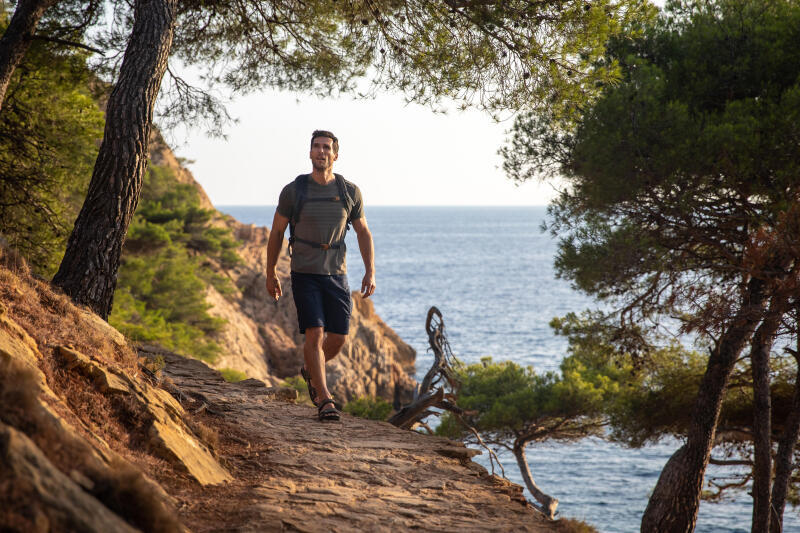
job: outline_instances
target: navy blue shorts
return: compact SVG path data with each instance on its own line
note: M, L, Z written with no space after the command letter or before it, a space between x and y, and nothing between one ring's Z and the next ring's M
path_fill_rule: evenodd
M315 327L323 327L325 331L338 334L347 335L349 331L349 323L352 307L350 292L346 275L326 275L291 272L292 290L297 312L300 333L305 333L306 328Z

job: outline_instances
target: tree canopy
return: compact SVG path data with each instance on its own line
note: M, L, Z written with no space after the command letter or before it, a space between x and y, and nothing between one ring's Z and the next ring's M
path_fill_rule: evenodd
M635 351L648 352L647 336L636 328L677 320L682 330L698 335L709 345L709 359L694 403L686 442L665 467L643 519L643 531L674 531L691 527L726 388L741 352L749 342L758 412L754 440L763 478L756 475L758 520L768 515L769 437L769 352L782 323L795 306L798 283L798 189L800 94L800 54L794 44L800 37L800 10L795 2L734 0L710 2L673 2L655 24L644 28L640 39L611 39L608 61L619 61L624 77L618 85L607 88L597 102L572 121L550 113L529 114L516 122L511 143L504 148L505 166L513 179L524 180L559 170L568 185L551 207L551 230L561 238L556 266L558 273L583 290L608 302L616 310L620 337Z

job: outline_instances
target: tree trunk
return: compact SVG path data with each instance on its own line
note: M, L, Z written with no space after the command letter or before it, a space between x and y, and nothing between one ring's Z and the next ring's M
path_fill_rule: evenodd
M138 202L148 157L148 145L154 105L166 67L172 42L175 19L176 0L137 0L134 13L134 23L117 82L108 101L104 136L92 176L88 193L69 239L65 255L53 282L62 288L75 302L87 305L105 320L111 311L122 247L127 230Z
M641 526L642 533L688 533L694 530L705 471L713 444L714 436L724 394L730 374L738 357L763 315L763 307L765 299L763 282L753 278L748 284L741 308L711 354L694 406L686 443L674 453L663 469L643 516Z
M525 453L525 448L529 440L522 438L517 438L514 443L513 447L513 451L526 486L532 495L541 505L538 509L550 519L554 518L555 512L558 505L558 500L549 496L540 490L536 484L531 474Z
M771 444L771 405L769 368L770 352L783 312L775 307L783 307L773 300L767 315L756 331L750 353L754 393L753 425L754 455L753 514L751 531L769 532L771 496L770 492L772 471Z
M777 454L775 460L775 475L772 488L772 505L773 513L770 520L770 533L779 533L783 532L783 517L790 478L793 468L793 460L794 450L800 434L800 337L797 346L798 350L795 354L798 366L791 410L786 420L783 434L780 439Z
M39 21L47 9L58 0L20 0L8 25L0 40L0 111L12 76L14 71L23 58L29 47Z

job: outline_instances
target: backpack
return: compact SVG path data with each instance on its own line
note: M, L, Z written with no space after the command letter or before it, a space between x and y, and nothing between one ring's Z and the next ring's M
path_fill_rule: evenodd
M299 221L301 212L306 202L333 201L342 201L347 215L346 222L346 231L350 230L351 220L351 214L354 202L347 189L345 180L343 176L339 174L334 174L336 184L339 192L338 196L318 198L308 198L308 185L311 178L310 174L303 174L296 177L295 182L295 202L289 226L290 231L289 244L289 253L291 255L295 242L300 242L307 245L324 250L340 248L344 242L344 238L335 243L319 243L300 238L295 236L295 226Z

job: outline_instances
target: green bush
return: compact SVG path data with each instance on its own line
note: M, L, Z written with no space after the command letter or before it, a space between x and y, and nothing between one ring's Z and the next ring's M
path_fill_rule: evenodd
M214 212L199 207L199 194L193 186L178 182L172 169L152 165L145 177L141 202L130 227L122 256L114 307L108 321L132 340L154 342L183 354L211 362L216 360L221 347L211 339L225 321L209 315L205 295L207 285L211 285L224 295L233 294L236 290L231 281L213 270L209 258L214 259L224 266L231 266L242 262L234 250L236 243L229 229L212 227L207 224Z
M304 379L298 375L299 376L288 377L284 379L282 386L288 387L294 389L298 392L297 404L313 405L308 394L307 386Z
M381 398L373 397L360 397L348 402L344 407L344 411L357 417L374 420L386 420L393 409L391 403Z
M235 369L229 368L223 368L218 370L227 382L234 383L248 379L248 376L243 372Z
M81 207L91 175L103 131L104 117L89 87L90 72L86 65L87 52L61 47L57 53L53 47L41 40L34 40L11 78L0 115L0 236L23 255L38 275L49 279L57 270L73 223ZM0 7L0 36L5 32L6 24Z

